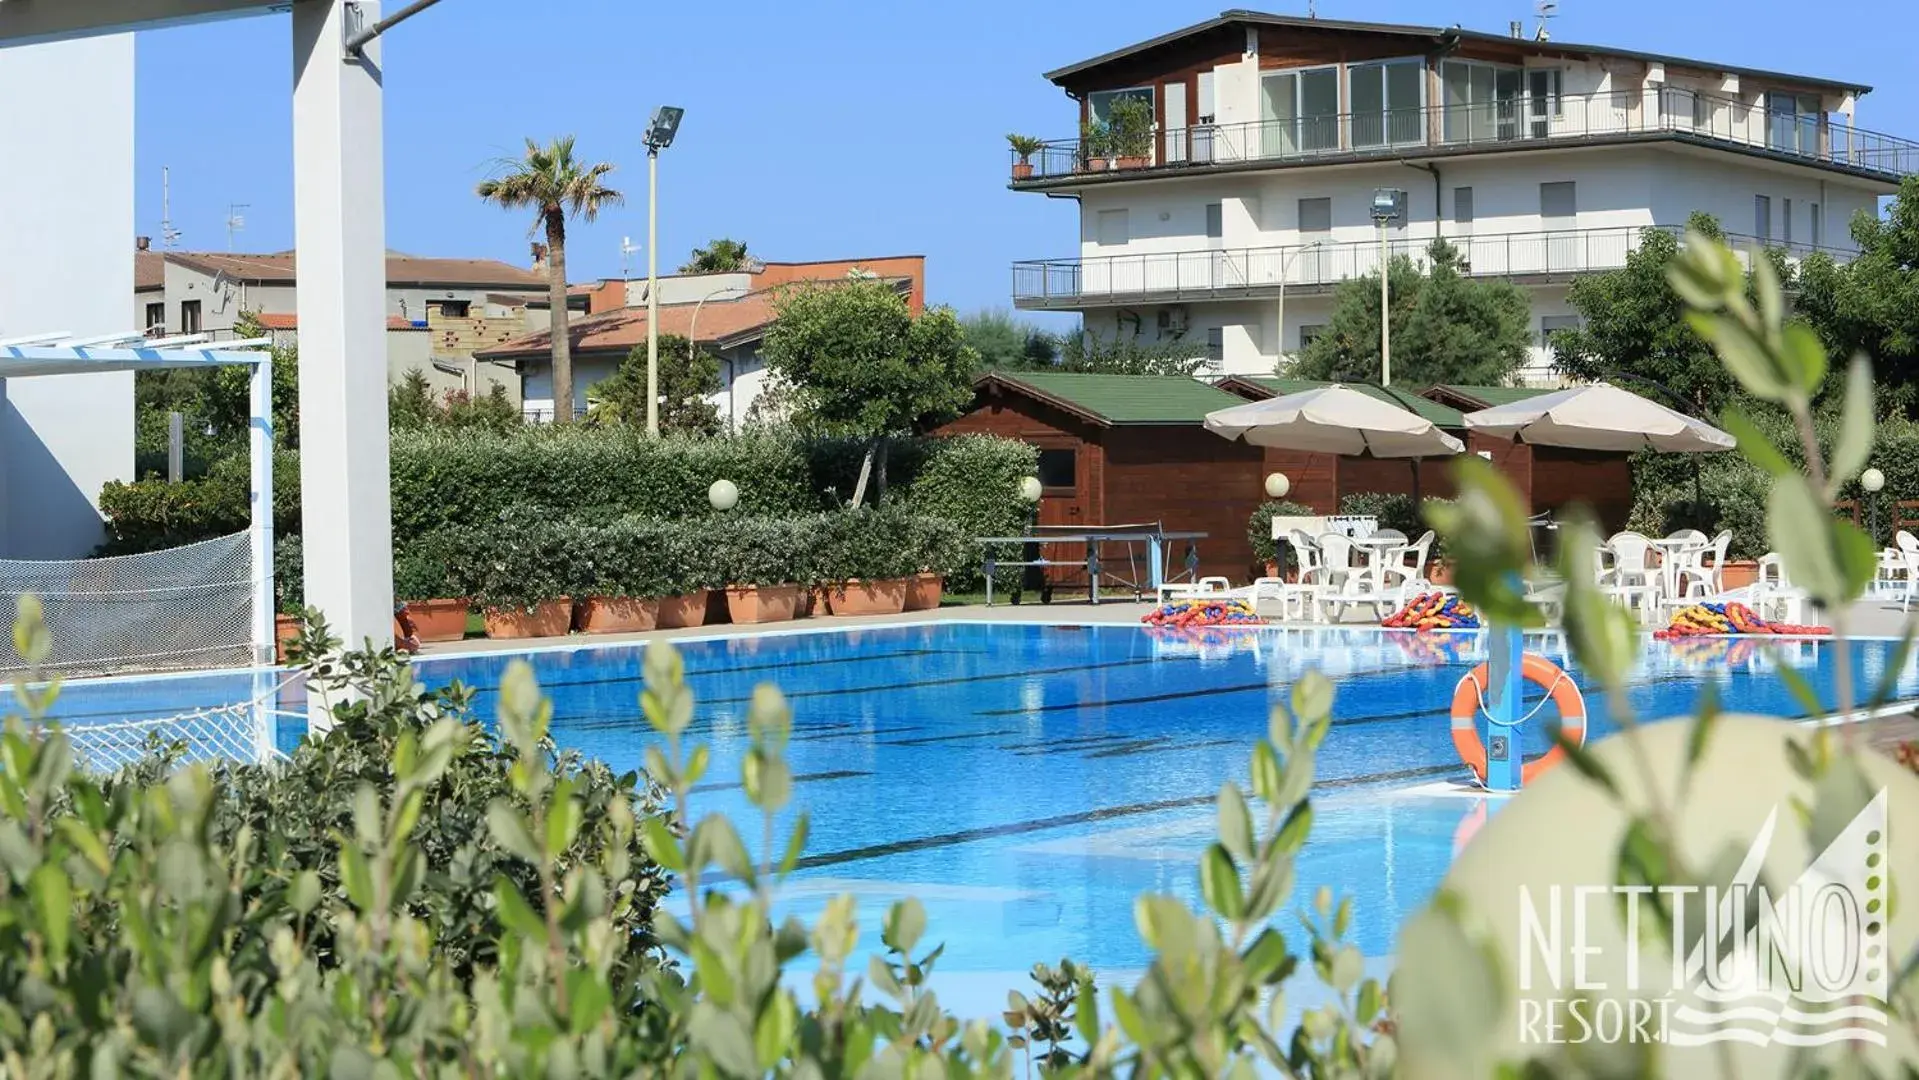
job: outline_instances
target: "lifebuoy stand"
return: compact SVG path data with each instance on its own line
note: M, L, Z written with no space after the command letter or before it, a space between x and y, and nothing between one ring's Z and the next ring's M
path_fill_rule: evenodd
M1489 791L1516 792L1521 788L1523 759L1520 748L1515 742L1516 726L1520 719L1523 702L1522 678L1523 638L1520 627L1494 624L1490 627L1486 711L1492 723L1488 736L1484 785Z

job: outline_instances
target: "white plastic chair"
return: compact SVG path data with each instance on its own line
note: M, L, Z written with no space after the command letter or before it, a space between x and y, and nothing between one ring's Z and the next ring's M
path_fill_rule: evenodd
M1715 596L1723 592L1723 568L1733 534L1727 529L1714 537L1707 548L1693 556L1692 560L1678 567L1678 594L1687 600Z
M1350 538L1340 533L1328 533L1317 539L1323 559L1322 574L1316 602L1329 608L1334 621L1340 621L1347 607L1358 604L1373 604L1377 610L1387 602L1383 594L1373 588L1370 575L1363 568L1354 565L1355 546Z
M1656 605L1655 573L1650 564L1651 541L1642 534L1634 532L1620 532L1600 546L1596 582L1602 593L1639 611Z
M1806 593L1791 584L1781 556L1776 553L1768 553L1757 560L1757 576L1751 592L1753 610L1763 619L1793 623L1802 622Z
M1911 532L1900 530L1895 535L1895 543L1899 549L1905 578L1905 587L1902 593L1902 611L1909 611L1915 592L1919 590L1919 537L1915 537Z
M1232 593L1230 581L1226 577L1216 576L1206 576L1192 582L1163 583L1157 588L1159 602L1163 604L1172 600L1191 599Z
M1436 533L1429 529L1415 542L1400 550L1395 560L1384 567L1387 578L1397 578L1399 603L1403 606L1409 592L1415 589L1425 589L1430 585L1425 575Z

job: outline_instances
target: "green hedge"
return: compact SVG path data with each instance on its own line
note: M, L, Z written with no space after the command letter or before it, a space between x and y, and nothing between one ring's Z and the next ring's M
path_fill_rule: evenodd
M1247 535L1257 563L1263 564L1278 561L1280 550L1272 534L1272 520L1276 517L1308 517L1316 515L1310 507L1295 502L1270 500L1261 503L1249 517ZM1297 561L1290 543L1284 550L1287 564L1277 568L1283 573Z
M989 436L965 436L921 442L924 457L913 465L906 503L918 515L950 521L962 534L938 569L947 574L949 590L968 591L983 587L983 550L971 541L976 537L1019 535L1025 530L1031 507L1017 497L1020 480L1038 472L1038 451L1028 444ZM997 575L999 587L1010 588L1020 579L1018 569L1007 569ZM1014 557L1011 551L1001 557Z

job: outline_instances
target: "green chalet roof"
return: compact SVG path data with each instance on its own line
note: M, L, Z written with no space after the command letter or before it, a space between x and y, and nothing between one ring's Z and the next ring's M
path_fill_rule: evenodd
M1019 390L1101 426L1201 424L1207 413L1245 403L1245 399L1188 377L1021 371L995 371L982 376L977 384L982 391L993 392L996 382L1002 388Z
M1556 391L1550 388L1515 387L1457 384L1441 384L1430 389L1427 394L1437 396L1442 400L1458 405L1463 411L1473 411L1509 404Z
M1236 376L1229 380L1277 396L1281 396L1338 385L1357 391L1408 410L1443 428L1464 428L1463 414L1457 409L1401 389L1362 383L1337 383L1325 381L1291 379L1274 376Z

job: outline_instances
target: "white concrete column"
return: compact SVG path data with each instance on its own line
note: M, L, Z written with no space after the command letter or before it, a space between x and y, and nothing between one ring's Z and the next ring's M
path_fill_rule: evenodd
M361 26L379 19L379 3L338 0L297 0L292 5L295 83L293 99L300 406L301 481L306 602L321 609L335 634L353 648L370 638L377 647L391 644L393 619L386 353L381 44L368 44L363 59L345 60L348 7L358 7Z

